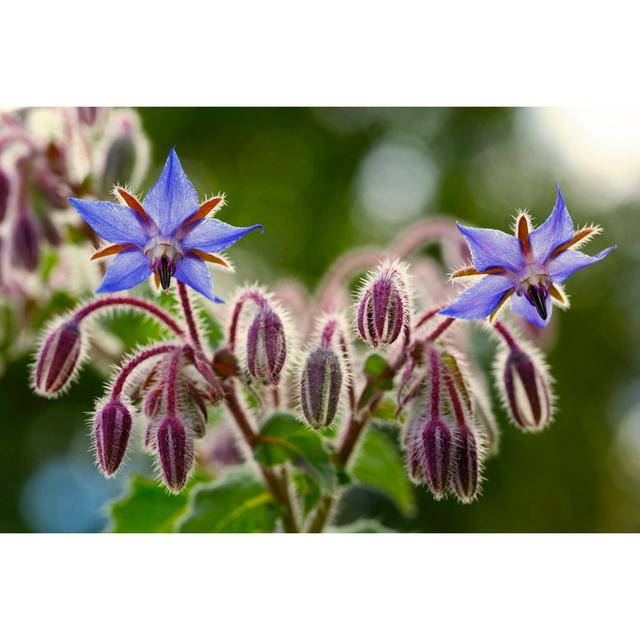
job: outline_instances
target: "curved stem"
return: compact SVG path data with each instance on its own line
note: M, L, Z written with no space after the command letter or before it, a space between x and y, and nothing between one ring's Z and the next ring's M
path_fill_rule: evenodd
M121 394L128 378L138 366L147 360L154 357L171 351L177 348L175 344L164 344L140 352L133 357L129 359L127 363L123 366L114 383L111 394L113 399L117 400Z
M231 351L235 351L236 338L237 330L241 312L246 301L252 300L260 307L265 307L269 305L266 299L259 291L253 290L248 290L241 295L235 303L229 328L228 345Z
M335 455L336 462L343 466L347 466L359 439L371 415L385 394L383 391L376 391L362 410L358 412L353 408L343 439ZM335 496L327 495L322 498L307 529L308 533L318 533L323 530L329 519L335 500ZM391 367L393 377L395 376L406 360L408 344L405 340L404 347ZM363 390L358 401L354 405L357 406L362 398Z
M178 290L183 312L191 340L194 346L198 351L202 351L202 345L197 325L190 301L186 285L178 280Z
M258 465L266 483L274 498L282 507L282 517L284 530L291 533L299 531L295 517L295 513L289 492L288 483L285 477L282 483L273 470L263 465ZM253 452L258 442L258 437L238 397L234 381L228 378L223 385L225 392L225 402L240 431L248 446Z
M429 310L424 313L416 322L414 327L416 331L417 330L430 319L436 315L443 309L444 309L446 305L442 305L435 308Z
M426 341L435 341L455 320L455 318L448 317L432 331L426 339Z
M177 382L180 371L180 362L183 350L182 348L176 348L170 360L167 377L168 381L166 389L167 397L167 414L171 417L176 418L177 398Z
M171 316L159 307L152 303L132 296L110 296L103 298L97 299L80 308L73 316L75 320L79 322L95 311L112 306L129 306L143 310L151 314L181 338L185 338L185 332L176 322Z
M493 324L494 329L499 333L504 340L507 345L513 350L518 350L518 346L515 339L506 326L500 321L496 320Z

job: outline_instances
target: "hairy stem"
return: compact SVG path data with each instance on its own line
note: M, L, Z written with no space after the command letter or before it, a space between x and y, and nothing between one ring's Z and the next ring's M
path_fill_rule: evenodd
M189 295L185 284L179 281L178 282L178 290L183 312L191 340L195 348L200 352L202 352L202 345L199 332L191 304L189 299Z
M342 440L335 455L335 461L342 466L346 466L349 462L358 441L371 415L375 410L384 395L384 391L376 391L362 410L358 412L354 407L352 411ZM317 533L322 532L329 520L332 508L335 502L335 497L328 495L322 498L307 529L308 533ZM404 347L391 367L393 377L394 377L407 359L408 341L405 341ZM364 393L364 388L355 406L359 405Z
M518 346L513 336L504 324L500 321L496 320L492 325L496 331L496 332L500 334L509 348L513 350L517 350Z
M281 482L273 470L263 465L259 465L263 477L275 500L281 505L284 531L291 533L298 531L295 514L288 487L288 481ZM258 437L239 399L233 379L227 379L224 384L226 406L234 419L244 439L253 452L258 442Z
M121 394L128 378L138 366L147 360L162 354L167 353L177 348L176 344L164 344L142 351L129 360L123 367L119 373L114 383L111 394L113 399L117 400Z
M427 341L434 341L441 336L441 335L455 320L455 318L447 318L441 323L431 332L427 338Z
M82 307L75 312L74 319L79 322L84 319L92 313L108 307L117 306L127 306L139 309L148 312L172 331L180 338L186 337L184 331L169 314L153 303L131 296L110 296L95 300Z

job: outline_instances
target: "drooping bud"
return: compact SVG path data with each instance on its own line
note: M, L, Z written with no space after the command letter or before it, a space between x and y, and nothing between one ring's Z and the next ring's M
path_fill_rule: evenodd
M541 430L550 424L553 413L553 400L550 377L546 367L539 356L532 351L528 352L519 346L515 346L504 350L498 355L495 369L504 403L508 410L514 424L524 431L532 432Z
M40 256L39 235L35 223L30 215L24 214L19 216L14 225L11 237L11 261L13 265L31 272L35 271L39 265Z
M247 359L247 368L250 374L255 380L269 384L277 385L285 362L287 350L286 339L283 323L278 314L270 306L258 310L248 330L246 355Z
M164 392L164 382L152 387L146 395L144 403L144 412L147 417L151 419L154 419L158 417L163 408Z
M478 444L472 429L465 424L457 427L453 448L451 467L451 484L458 498L463 502L470 502L476 497L478 488L479 465Z
M395 342L409 321L410 311L408 287L406 281L406 268L398 263L385 263L369 275L361 290L356 311L356 327L361 338L374 347Z
M172 492L177 493L184 487L193 461L193 441L184 425L176 417L167 416L160 424L157 431L157 445L161 470L166 485Z
M0 169L0 224L4 219L7 211L10 187L9 179L5 172Z
M449 486L451 463L452 438L450 429L444 421L439 418L430 418L422 431L422 442L424 450L423 466L425 479L435 498L440 499L444 496Z
M308 424L316 428L328 426L335 417L339 404L341 393L343 374L339 356L330 349L318 347L307 356L302 373L300 383L300 400L303 413Z
M132 137L125 132L112 140L107 150L103 170L101 187L104 193L108 192L114 184L125 184L131 181L135 169L136 161L136 146Z
M56 396L64 391L72 381L79 367L83 346L83 334L79 323L72 319L64 322L45 337L41 344L35 363L33 371L33 383L36 393L42 396L51 398Z
M94 434L97 459L104 474L109 477L116 472L122 462L130 436L132 421L131 413L120 400L111 398L95 415L94 424Z

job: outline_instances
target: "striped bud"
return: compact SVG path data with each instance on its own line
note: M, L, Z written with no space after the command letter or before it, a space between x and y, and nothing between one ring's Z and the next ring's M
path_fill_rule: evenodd
M500 365L496 369L500 378L500 389L506 406L515 425L527 432L533 432L541 430L550 424L553 412L552 396L550 378L545 365L537 356L533 356L517 346L499 356Z
M154 419L158 417L163 407L164 391L165 387L164 383L160 383L151 389L150 389L145 398L143 411L148 418Z
M157 445L161 470L166 486L174 493L178 493L185 485L193 460L193 442L184 425L176 417L168 416L160 423L157 432Z
M108 193L111 188L116 184L128 184L132 179L136 164L136 146L133 137L125 132L112 140L107 150L106 155L101 182L102 189L104 193Z
M283 324L279 316L269 307L259 309L248 330L246 355L247 361L247 368L252 378L258 381L277 386L285 362L287 350L285 333Z
M99 464L105 476L111 476L117 471L124 457L131 431L132 419L130 411L120 400L111 398L95 415L94 424L94 434L97 458Z
M356 326L361 339L376 348L382 344L391 344L395 342L409 321L409 297L404 268L394 263L382 265L376 272L371 274L361 290L356 315Z
M472 430L466 425L459 425L457 429L456 438L454 438L451 466L451 483L454 491L459 499L463 502L470 502L477 496L479 469L479 460L477 440Z
M7 211L10 187L9 179L5 172L0 169L0 224L4 219Z
M33 375L33 383L36 393L45 397L54 397L63 392L71 382L79 367L83 345L83 337L80 324L72 320L68 320L52 331L43 341L36 359Z
M30 215L20 215L15 223L11 237L11 261L13 265L31 272L35 271L39 265L40 256L39 235L35 223Z
M300 383L300 400L303 413L308 424L316 428L328 426L334 419L339 405L343 375L340 360L337 354L331 350L319 347L309 354L304 365Z
M428 421L422 432L422 436L424 477L435 498L440 499L444 496L449 486L451 463L452 437L450 429L443 420L436 418Z

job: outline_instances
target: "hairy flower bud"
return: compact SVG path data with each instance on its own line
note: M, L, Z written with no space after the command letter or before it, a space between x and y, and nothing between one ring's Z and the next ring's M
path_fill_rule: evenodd
M9 179L5 172L0 169L0 224L4 219L7 211L10 187Z
M95 415L94 424L94 433L97 459L104 474L109 477L116 472L122 462L130 436L132 421L131 413L120 400L111 398Z
M329 425L335 417L340 399L343 374L340 359L336 353L329 349L319 347L309 354L304 365L300 382L300 400L303 413L308 424L314 427L324 427Z
M33 384L36 392L45 397L54 397L65 390L72 381L80 363L83 346L83 337L81 328L79 323L73 320L67 320L46 336L42 342L38 353L33 371Z
M285 362L287 350L286 338L283 324L278 314L269 307L259 309L249 328L247 335L247 368L251 376L258 381L277 385Z
M460 425L457 429L456 438L454 438L451 466L451 484L458 498L463 502L470 502L476 497L478 488L479 465L478 444L472 429L466 425Z
M193 442L185 426L175 417L167 416L160 424L157 431L157 445L161 470L166 485L172 492L177 493L184 487L193 461Z
M409 322L409 297L404 268L397 264L384 264L375 272L370 274L361 291L356 314L356 327L361 338L374 347L395 342L403 329Z
M507 349L497 357L496 371L503 400L515 425L525 431L540 431L550 424L553 412L553 399L550 378L545 365L537 355L533 355L518 347Z
M40 257L39 235L34 221L30 215L20 215L14 225L11 237L11 261L14 266L33 272L37 269L39 263Z
M435 498L439 499L443 497L448 489L450 476L452 440L451 431L443 420L437 419L429 419L422 432L422 443L424 450L423 466L425 479Z
M161 383L149 390L146 395L143 408L145 415L149 418L154 419L158 417L163 407L164 393L165 385Z
M131 136L124 134L113 139L107 150L107 155L105 160L102 178L102 185L103 192L107 193L114 184L125 184L131 181L134 172L136 160L136 147L134 141Z

